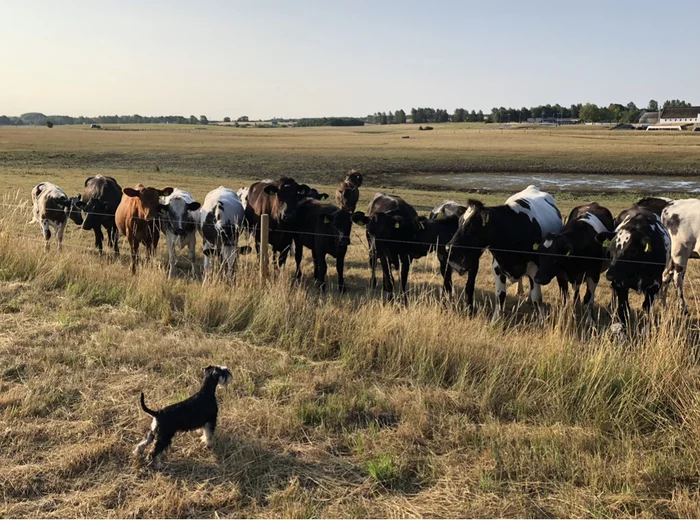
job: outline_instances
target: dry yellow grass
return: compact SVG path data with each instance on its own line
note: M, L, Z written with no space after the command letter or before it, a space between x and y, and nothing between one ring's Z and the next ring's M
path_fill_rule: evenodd
M218 282L205 286L196 278L165 279L163 248L156 263L130 276L126 258L114 263L91 252L91 235L69 227L64 253L44 252L37 225L29 226L28 189L37 182L49 178L71 192L78 191L85 174L62 169L37 170L14 166L0 172L3 193L19 189L21 195L5 197L0 225L0 495L1 517L698 517L700 378L697 369L697 266L690 265L688 297L693 317L679 318L675 296L657 310L658 323L649 335L618 344L607 335L609 291L603 287L598 297L599 329L587 330L578 311L561 309L554 289L546 289L548 317L535 321L510 289L508 321L491 326L487 304L475 319L437 303L439 280L435 258L418 261L412 270L409 308L386 305L366 289L368 271L362 229L353 232L348 271L349 296L321 295L310 286L292 287L290 266L274 282L260 284L253 257L243 257L236 283ZM201 366L227 364L235 375L232 387L220 390L221 416L213 453L205 449L194 434L179 435L159 472L140 468L129 454L149 424L137 403L140 389L155 407L182 399L198 388ZM108 170L125 186L139 181L180 186L200 198L220 181L215 177ZM425 210L446 195L400 190ZM477 282L481 302L491 299L494 283L486 270ZM622 197L597 199L617 211L625 205ZM559 197L560 206L567 212L575 201ZM505 195L488 195L487 202L503 201ZM244 178L225 182L236 189ZM307 258L303 271L310 276L312 266ZM362 190L365 202L373 189Z

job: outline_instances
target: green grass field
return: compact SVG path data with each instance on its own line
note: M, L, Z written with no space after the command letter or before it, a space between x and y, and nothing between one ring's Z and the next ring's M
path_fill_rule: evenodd
M562 307L553 288L545 288L546 317L534 320L510 287L506 321L489 324L493 283L486 258L477 283L477 300L484 304L475 318L438 303L440 280L434 256L416 262L411 272L409 308L382 304L379 294L368 291L367 250L362 229L353 229L346 274L351 291L341 298L334 293L335 269L329 268L331 292L321 296L308 280L313 268L307 252L303 268L308 281L293 287L290 265L273 281L260 283L254 256L242 257L236 282L205 285L187 275L184 258L180 278L165 278L165 249L160 246L157 260L130 276L125 245L121 260L100 259L92 250L92 236L69 225L64 252L44 252L38 225L30 224L29 190L39 181L52 181L71 194L80 191L85 177L99 172L115 176L123 187L138 183L183 188L200 199L220 183L235 189L261 178L287 175L330 192L350 167L367 172L361 207L380 189L399 194L423 213L445 199L482 198L487 204L500 203L509 195L421 189L423 176L476 172L618 173L699 174L700 136L579 130L503 130L445 126L421 134L412 126L354 129L267 129L138 127L100 131L77 128L0 128L0 188L3 210L0 227L0 449L0 517L54 517L326 517L689 517L700 517L700 377L696 358L700 340L697 319L698 266L691 261L686 294L693 315L681 318L675 293L657 310L658 322L649 336L620 343L608 336L610 291L603 284L597 296L597 328L589 329L579 309ZM138 406L138 392L144 390L149 406L158 407L180 400L197 390L202 366L227 364L235 375L231 387L219 390L220 416L214 450L206 450L195 433L178 436L158 472L140 466L130 454L150 423ZM608 193L596 194L554 193L562 213L593 198L617 213L643 194Z

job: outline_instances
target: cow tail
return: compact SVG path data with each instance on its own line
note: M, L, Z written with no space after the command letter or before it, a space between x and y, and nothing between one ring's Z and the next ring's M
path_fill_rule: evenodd
M149 415L153 417L157 417L158 416L158 412L152 410L147 407L145 403L145 397L143 392L141 392L140 397L140 404L143 411Z

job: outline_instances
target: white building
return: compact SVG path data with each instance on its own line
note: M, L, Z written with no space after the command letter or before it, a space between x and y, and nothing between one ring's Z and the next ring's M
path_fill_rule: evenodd
M700 106L694 106L696 107L672 108L663 109L659 116L658 124L649 126L646 130L694 130L700 127Z

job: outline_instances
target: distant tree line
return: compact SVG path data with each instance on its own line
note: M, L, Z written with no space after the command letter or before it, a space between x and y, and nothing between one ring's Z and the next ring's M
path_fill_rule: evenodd
M131 115L109 115L93 117L88 117L82 116L76 117L61 115L44 115L43 113L33 112L31 113L25 113L18 117L0 116L0 125L46 125L49 121L55 125L107 124L155 124L159 123L180 124L208 124L209 120L204 114L198 118L192 114L189 118L181 116L142 116L137 114Z
M326 117L322 118L303 118L296 121L295 126L300 127L336 126L364 126L365 121L359 118L343 117Z

